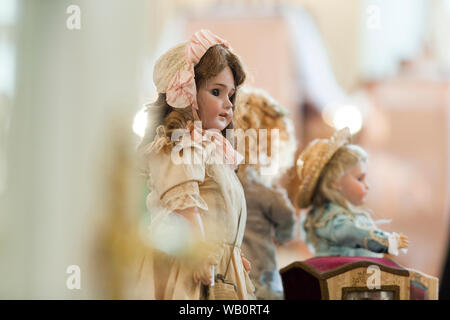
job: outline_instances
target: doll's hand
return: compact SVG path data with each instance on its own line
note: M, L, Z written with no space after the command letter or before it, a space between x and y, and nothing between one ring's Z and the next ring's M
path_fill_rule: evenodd
M211 265L215 265L218 263L216 259L212 256L209 256L200 266L193 274L194 282L200 282L205 285L210 285L212 276L211 271Z
M400 249L404 248L408 248L409 243L408 238L406 235L400 234L399 233L398 240L398 248Z
M251 264L248 259L247 260L241 252L241 258L244 268L247 273L249 273L251 269Z

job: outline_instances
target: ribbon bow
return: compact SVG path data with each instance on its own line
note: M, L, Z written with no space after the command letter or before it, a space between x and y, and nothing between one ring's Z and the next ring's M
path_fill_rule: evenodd
M198 109L196 98L196 86L193 74L195 72L182 69L180 69L172 79L168 86L166 93L166 100L169 105L175 108L184 108L190 105L195 109Z
M232 147L231 143L219 132L211 129L205 130L201 128L201 122L196 121L193 123L189 123L188 128L190 130L191 136L194 142L205 141L211 141L215 146L216 153L221 161L220 165L224 163L230 166L234 170L243 161L244 157Z

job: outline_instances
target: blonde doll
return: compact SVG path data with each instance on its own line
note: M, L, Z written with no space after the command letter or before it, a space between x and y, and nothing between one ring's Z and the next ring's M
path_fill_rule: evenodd
M281 177L286 170L294 164L294 156L296 148L296 144L292 121L287 116L287 110L282 107L263 90L258 89L242 88L239 93L236 104L237 108L234 121L235 129L248 134L249 139L245 146L246 162L239 167L238 174L243 186L247 203L247 223L242 248L245 255L252 263L250 275L256 289L255 294L257 299L283 299L283 290L281 277L278 270L274 240L280 244L291 240L295 235L296 216L294 208L288 199L287 192L276 184L275 180ZM279 144L275 143L273 135L279 140ZM267 130L267 136L262 134L262 130ZM267 137L267 144L260 140ZM252 162L251 152L256 153L252 156L256 161ZM262 170L268 167L272 170ZM249 134L253 131L254 135Z
M401 234L385 232L377 228L377 224L373 221L368 211L361 208L365 201L368 189L366 182L366 173L367 154L360 146L350 144L350 134L348 128L339 131L330 139L318 139L311 142L298 158L297 167L301 183L298 198L298 207L303 208L309 208L304 226L308 243L317 256L354 256L381 257L383 253L387 253L397 255L399 249L408 247L408 238Z
M237 299L249 299L253 297L254 288L244 266L240 248L245 228L246 214L245 200L242 187L234 171L239 157L224 136L225 130L232 127L235 95L246 76L242 63L226 41L207 30L201 30L193 35L190 41L182 43L169 50L157 60L154 70L154 80L159 96L158 100L148 108L151 124L139 148L144 171L148 178L148 185L151 191L147 198L147 207L152 216L148 238L152 248L142 260L140 268L137 294L142 298L159 299L200 299L211 298L203 288L213 283L214 275L221 274L232 286Z

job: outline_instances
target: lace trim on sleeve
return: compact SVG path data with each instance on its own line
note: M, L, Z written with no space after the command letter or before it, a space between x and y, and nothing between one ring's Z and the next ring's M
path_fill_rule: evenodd
M388 248L391 241L389 239L389 234L375 228L370 228L370 236L371 240L375 240L376 241L382 245Z
M399 243L398 242L399 235L396 233L394 232L390 234L388 240L388 253L392 255L398 256L399 253L398 250Z
M190 207L197 207L203 210L207 211L208 209L207 203L204 200L200 195L199 189L197 181L189 181L176 186L175 186L164 194L161 199L164 206L173 211L179 210L183 210Z
M160 152L163 147L170 144L171 143L170 139L166 135L165 130L163 125L161 125L156 128L156 134L152 142L148 143L143 149L143 154L147 155L153 152L156 153Z

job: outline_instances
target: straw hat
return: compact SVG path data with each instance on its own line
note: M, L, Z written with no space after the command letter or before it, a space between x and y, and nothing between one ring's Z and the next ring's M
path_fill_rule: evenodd
M153 76L153 80L156 87L158 93L166 93L166 91L169 86L170 81L172 80L178 71L183 69L187 69L188 63L185 52L186 50L187 40L173 47L166 52L158 58L154 67Z
M299 156L297 160L297 172L300 182L298 201L298 206L301 208L307 208L311 203L312 197L321 173L326 165L337 151L338 150L345 145L351 143L351 135L348 128L345 128L338 131L329 139L316 139L311 142Z

